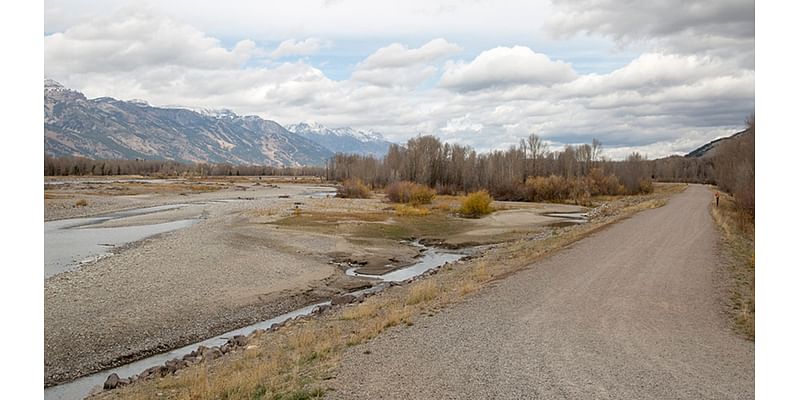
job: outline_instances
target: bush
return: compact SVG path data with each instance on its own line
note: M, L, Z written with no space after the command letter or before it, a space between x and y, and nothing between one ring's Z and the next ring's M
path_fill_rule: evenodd
M344 198L370 198L370 191L368 187L359 179L349 179L344 181L342 185L337 188L337 197Z
M415 205L426 204L430 204L435 196L435 191L429 187L408 181L394 182L386 188L386 194L389 200L396 203L409 203Z
M492 198L487 191L481 189L481 191L470 193L462 202L459 212L462 216L474 218L489 214L493 211L490 205L492 201Z
M88 202L84 199L79 199L75 204L76 207L84 207L88 205Z
M653 192L653 185L651 180L649 179L643 179L639 181L639 184L638 193L643 194L648 194Z

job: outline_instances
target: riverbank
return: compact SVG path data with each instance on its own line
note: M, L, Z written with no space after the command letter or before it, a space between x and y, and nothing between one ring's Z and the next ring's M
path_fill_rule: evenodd
M89 262L74 270L45 279L45 385L51 385L197 341L372 284L374 280L345 274L346 270L357 265L361 273L387 272L412 263L420 254L420 249L402 242L410 238L429 239L435 243L462 237L461 245L486 243L542 234L557 218L539 215L548 212L576 212L584 208L569 205L501 204L506 210L494 214L502 220L504 213L525 210L526 219L517 214L518 224L487 219L466 221L449 214L448 203L457 203L459 199L443 196L429 217L401 217L380 195L364 200L332 198L321 192L334 188L316 185L274 184L253 178L232 180L216 191L183 192L185 183L170 181L163 183L179 191L147 189L148 193L106 195L126 190L106 187L161 185L157 182L71 182L67 184L50 184L45 194L62 200L49 203L54 210L71 203L75 197L101 196L103 201L89 200L86 206L77 207L69 215L90 216L102 212L181 203L180 208L110 220L85 229L141 226L197 216L197 222L183 229L159 234L112 250L113 256ZM210 186L221 182L194 182L190 184ZM50 217L63 212L51 210Z
M341 307L315 318L292 322L275 332L260 332L247 338L247 346L222 358L189 367L175 374L127 386L121 389L99 394L98 398L241 398L295 396L324 393L326 381L335 375L337 363L342 351L348 347L371 339L389 328L400 325L411 325L466 297L497 279L502 279L525 267L532 261L549 254L639 210L661 206L667 197L682 188L671 186L648 196L639 196L610 200L588 213L589 222L561 228L551 228L491 247L481 255L470 260L449 265L431 277L407 286L392 287L358 305Z

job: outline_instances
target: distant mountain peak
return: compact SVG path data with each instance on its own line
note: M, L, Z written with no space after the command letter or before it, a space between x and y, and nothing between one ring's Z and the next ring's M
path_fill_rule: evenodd
M726 137L718 138L701 146L696 149L685 155L685 157L694 158L699 158L710 157L715 155L717 147L721 144L725 142L730 140L734 140L739 137L748 133L750 131L746 129L738 132Z
M388 149L390 142L386 141L382 135L370 129L365 131L355 129L348 127L330 128L318 122L310 121L287 126L287 130L294 133L312 140L330 149L335 152L365 154L380 156L384 155Z
M199 108L193 110L203 115L211 117L218 119L234 119L240 116L230 109L224 108Z
M56 80L48 78L44 78L44 91L45 95L49 95L53 97L69 97L76 98L85 99L85 97L81 92L67 88Z
M44 81L44 89L47 90L68 90L63 85L55 80L49 78L45 78Z

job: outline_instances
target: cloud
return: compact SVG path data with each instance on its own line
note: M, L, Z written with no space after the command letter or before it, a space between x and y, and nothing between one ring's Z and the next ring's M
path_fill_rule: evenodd
M736 58L738 64L750 68L754 66L755 24L755 3L751 0L714 0L683 2L664 0L635 0L622 3L614 0L561 0L553 2L557 11L545 24L545 29L557 37L566 38L582 33L609 37L624 45L636 42L651 41L664 50L681 54L705 54Z
M277 49L270 53L270 57L277 59L288 56L295 55L309 55L318 52L321 48L330 47L331 43L317 38L308 38L302 41L296 41L295 39L291 39L281 42Z
M483 52L471 62L467 63L460 62L447 65L439 83L441 87L463 92L490 88L505 87L515 85L537 85L546 86L575 79L577 75L570 65L561 61L554 61L545 55L537 53L529 48L521 46L516 46L512 48L499 47Z
M553 149L567 143L584 143L597 136L605 145L607 154L617 156L636 149L652 157L687 151L706 141L736 131L754 106L754 71L713 52L683 53L654 47L608 73L578 74L570 64L525 46L498 47L493 43L475 56L462 60L452 60L463 48L444 38L436 38L416 48L387 39L385 46L348 62L353 71L349 78L331 79L314 61L276 58L316 51L330 41L315 36L289 40L268 52L245 36L233 36L239 41L226 47L215 36L148 9L128 9L106 16L88 16L60 31L45 35L45 74L91 97L108 96L124 99L141 98L153 104L232 109L241 114L256 114L283 124L314 120L328 125L380 130L388 139L401 142L418 133L440 135L444 140L471 145L482 151L514 145L533 131L553 143ZM337 52L348 43L337 41Z
M438 38L428 42L419 48L414 49L410 49L405 45L397 43L381 48L366 58L363 62L359 64L359 68L367 70L385 68L395 68L404 67L434 61L441 58L458 52L462 50L460 46L446 41L445 39Z
M145 8L125 8L109 16L93 18L61 32L46 35L44 39L45 70L47 74L57 75L71 71L89 72L116 72L131 71L142 68L152 69L168 66L178 66L203 69L234 68L246 62L256 51L255 42L248 40L239 41L232 50L224 49L216 38L210 37L188 25L178 23L167 17L156 15Z
M449 55L462 51L461 47L438 37L418 48L409 48L405 45L398 43L394 43L379 49L357 65L353 74L353 79L375 85L390 87L395 86L412 87L433 76L439 69L431 64Z

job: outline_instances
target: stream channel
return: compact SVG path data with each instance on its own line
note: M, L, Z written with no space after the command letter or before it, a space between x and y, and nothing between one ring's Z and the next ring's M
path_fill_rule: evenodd
M102 385L110 374L115 373L122 379L140 373L146 369L154 366L163 365L166 361L176 358L180 358L194 350L201 345L208 347L221 346L236 335L248 335L259 329L268 329L274 324L278 324L297 317L310 315L315 307L330 304L330 300L309 305L293 311L198 342L123 365L94 373L62 384L44 389L44 400L72 400L83 399L95 386ZM397 282L406 280L422 274L432 269L440 267L446 263L456 261L466 256L465 253L428 247L413 241L411 244L422 249L422 256L412 265L381 275L367 275L355 273L357 267L348 269L346 273L352 276L358 276L372 278L379 282ZM350 292L354 295L376 291L376 287Z

